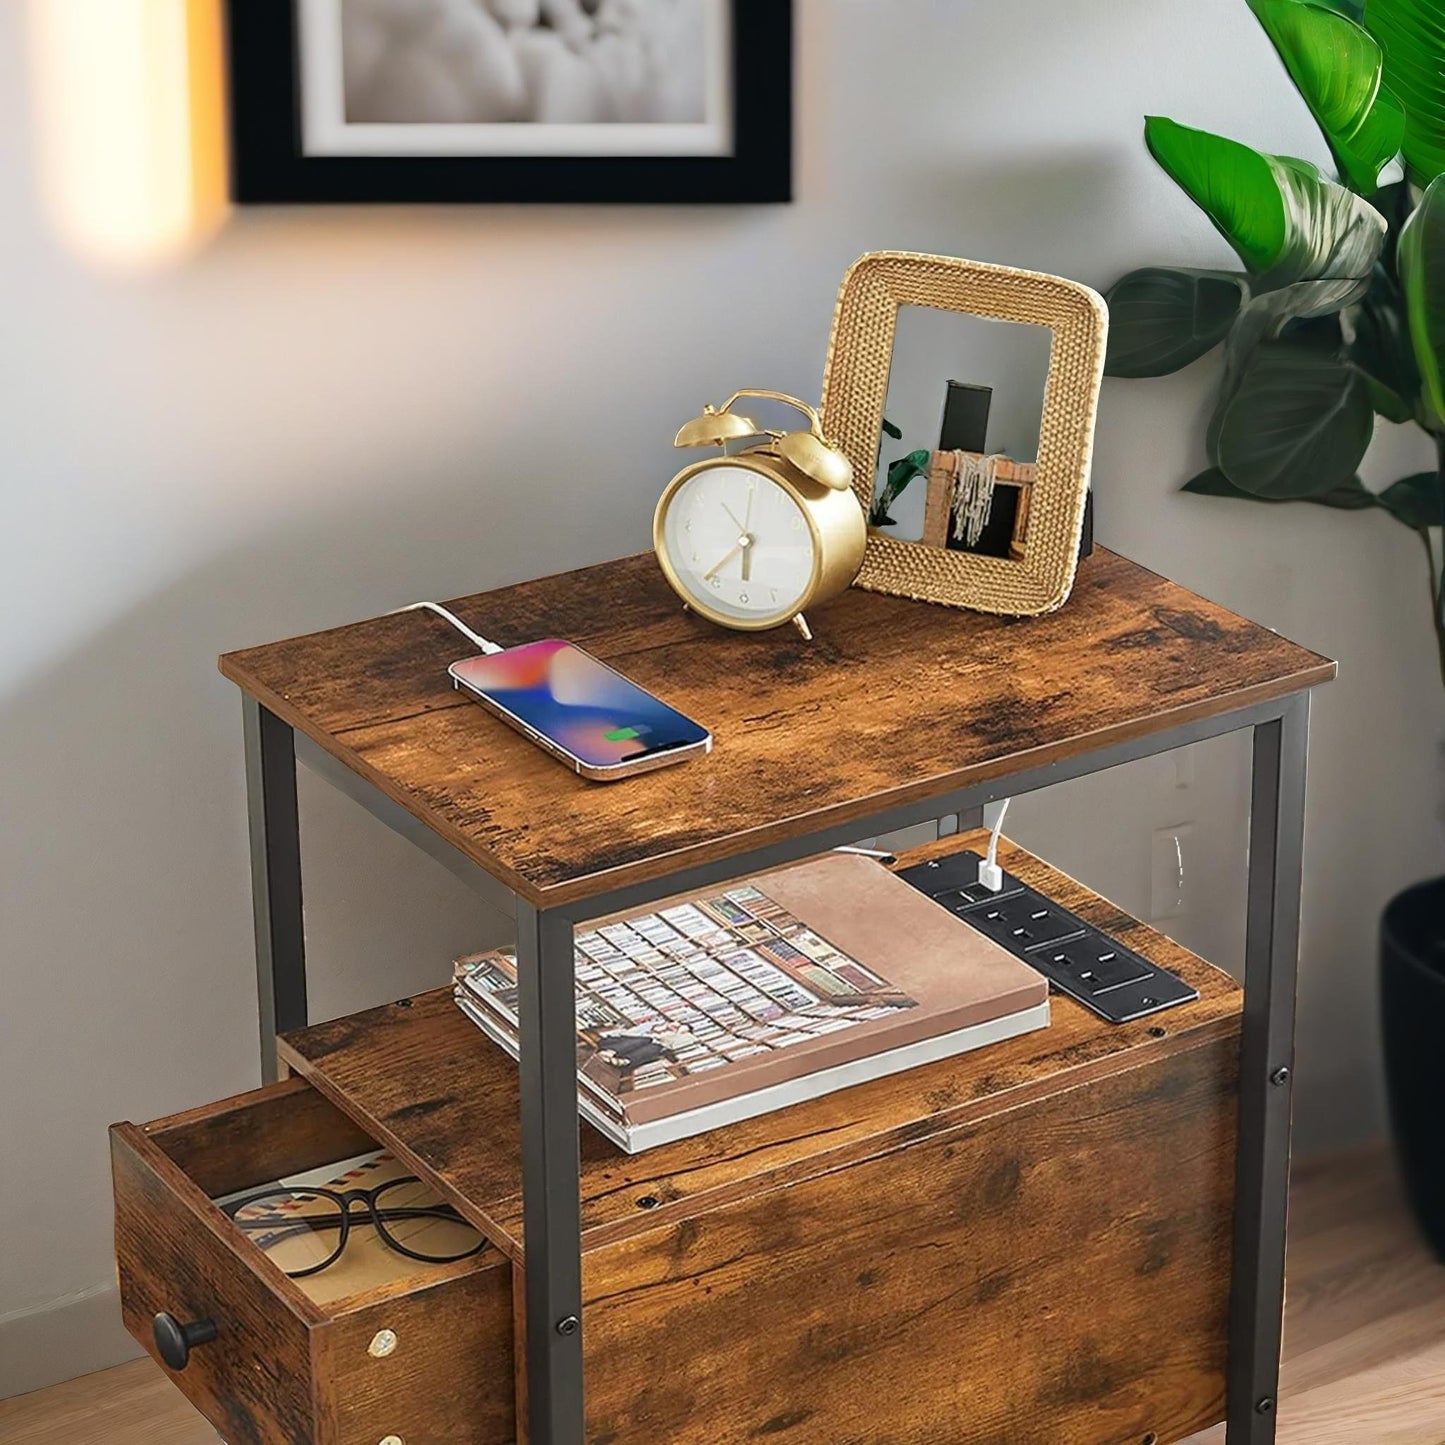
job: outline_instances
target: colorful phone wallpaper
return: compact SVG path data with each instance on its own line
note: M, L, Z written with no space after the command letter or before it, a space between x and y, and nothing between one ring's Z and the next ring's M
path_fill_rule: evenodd
M483 692L517 718L592 766L608 766L677 745L702 741L707 735L704 729L565 640L545 640L455 664L454 672L470 686Z

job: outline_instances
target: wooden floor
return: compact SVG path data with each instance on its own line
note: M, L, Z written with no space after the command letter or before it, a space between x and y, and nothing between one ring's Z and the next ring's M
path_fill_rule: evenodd
M1445 1268L1433 1262L1404 1210L1387 1156L1373 1149L1297 1169L1292 1204L1288 1312L1279 1445L1445 1445ZM0 1403L0 1440L7 1445L215 1445L216 1436L147 1359ZM1223 1427L1194 1438L1188 1445L1223 1445Z

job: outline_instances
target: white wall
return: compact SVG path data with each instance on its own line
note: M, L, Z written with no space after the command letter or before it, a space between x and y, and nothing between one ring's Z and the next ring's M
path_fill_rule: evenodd
M1325 157L1241 0L1029 0L800 0L798 203L788 208L265 211L239 216L200 259L142 281L88 271L55 244L39 212L21 6L0 5L0 169L4 558L0 571L0 891L0 1354L10 1390L96 1363L111 1346L91 1324L111 1309L106 1123L147 1118L253 1086L257 1070L238 700L213 669L218 651L351 620L418 597L446 597L641 549L678 420L743 383L817 394L833 294L847 262L871 247L928 249L1059 271L1102 287L1135 263L1225 264L1225 248L1143 154L1141 115L1158 110L1284 152ZM1393 889L1440 867L1440 682L1434 673L1418 542L1387 519L1183 499L1215 373L1209 361L1168 382L1107 384L1095 473L1104 542L1342 661L1342 680L1318 697L1312 760L1298 1112L1303 1146L1318 1148L1380 1127L1372 976L1374 915ZM315 1010L328 1014L443 981L450 954L498 930L441 870L303 778ZM1177 931L1229 963L1238 953L1244 774L1241 749L1225 742L1200 751L1191 781L1167 760L1020 804L1017 834L1135 909L1148 910L1152 829L1193 820L1195 899Z

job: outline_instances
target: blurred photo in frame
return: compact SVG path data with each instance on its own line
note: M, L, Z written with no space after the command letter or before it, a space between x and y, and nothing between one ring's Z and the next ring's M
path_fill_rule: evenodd
M734 202L791 200L791 0L227 0L234 199L243 204L299 202Z

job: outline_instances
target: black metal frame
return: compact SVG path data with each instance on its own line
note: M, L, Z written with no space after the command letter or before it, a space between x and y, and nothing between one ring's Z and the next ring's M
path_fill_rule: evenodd
M713 156L307 156L301 144L300 63L295 0L227 0L232 196L238 204L355 203L723 203L786 202L792 200L792 0L732 0L733 144L732 154Z
M1254 733L1227 1406L1227 1445L1269 1445L1274 1439L1281 1334L1309 695L1304 691L863 816L821 826L807 834L548 910L538 910L503 887L409 813L320 749L307 745L302 758L388 824L435 855L485 898L507 908L517 919L521 1009L521 1124L526 1268L529 1435L533 1445L581 1445L584 1441L579 1140L576 1105L573 928L580 921L802 858L873 831L881 833L954 813L964 816L991 802L1246 728ZM247 697L244 711L264 1069L273 1078L275 1034L305 1023L305 971L294 733L281 720Z
M286 723L246 695L243 709L259 1015L263 1082L276 1081L275 1035L305 1025L308 1013L294 731Z

